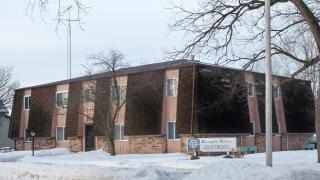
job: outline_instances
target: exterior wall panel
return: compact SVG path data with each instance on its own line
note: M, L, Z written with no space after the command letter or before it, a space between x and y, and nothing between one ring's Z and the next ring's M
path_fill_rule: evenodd
M36 132L36 136L39 137L50 137L51 135L52 124L53 112L55 100L55 96L56 86L44 86L46 87L41 87L32 89L32 94L31 92L32 99L30 109L28 128L31 132L32 131Z
M162 107L163 97L164 71L155 71L153 72L141 73L128 76L127 89L126 115L125 124L125 135L154 135L161 134Z
M12 138L17 138L19 137L20 127L21 120L21 116L23 105L23 90L16 90L15 92L13 105L11 118L10 122L9 133L9 137Z
M95 100L94 114L93 123L93 131L95 136L105 136L106 134L106 119L111 115L107 113L109 113L111 108L110 100L111 90L110 92L111 87L111 83L110 78L101 78L103 79L99 79L96 81Z
M249 133L250 123L248 104L247 96L247 92L244 75L242 71L233 70L207 66L199 66L198 85L198 106L197 110L198 114L199 133Z
M312 92L310 83L308 82L296 80L285 80L281 85L281 91L283 95L283 104L284 108L287 132L290 133L315 133L315 124L314 109L315 111L313 94Z
M66 127L65 132L67 137L74 137L78 136L78 124L80 113L81 94L82 90L82 82L75 82L69 84L68 103L66 118Z
M192 112L193 82L194 67L192 66L190 67L184 67L179 69L178 95L177 100L177 110L176 129L177 133L182 134L187 134L191 133L191 120Z

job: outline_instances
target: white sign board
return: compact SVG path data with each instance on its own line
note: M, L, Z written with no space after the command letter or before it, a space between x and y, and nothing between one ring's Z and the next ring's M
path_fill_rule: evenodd
M229 152L236 151L237 145L236 138L230 137L232 138L199 138L200 147L200 151L203 152Z

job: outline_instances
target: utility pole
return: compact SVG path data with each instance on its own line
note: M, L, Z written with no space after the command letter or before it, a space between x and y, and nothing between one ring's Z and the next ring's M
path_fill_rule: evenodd
M265 102L266 104L265 109L266 114L265 115L266 123L265 130L266 128L265 134L266 132L266 166L272 167L272 80L271 59L271 38L270 25L271 27L270 18L270 0L265 0L265 81L266 86L265 93L266 91Z
M71 30L70 15L70 8L72 7L71 5L69 9L68 7L69 14L68 27L68 40L67 44L68 44L67 50L68 50L67 54L68 58L67 63L67 74L69 77L70 79L71 77L71 66L72 68L71 63L71 46L72 48L71 43Z
M67 26L67 77L70 78L71 78L72 72L72 65L71 56L72 58L71 49L72 49L71 42L71 22L78 22L81 20L77 19L71 19L71 9L74 7L71 5L62 12L64 15L67 11L68 13L68 17L64 18L54 19L55 20L66 22L68 23Z

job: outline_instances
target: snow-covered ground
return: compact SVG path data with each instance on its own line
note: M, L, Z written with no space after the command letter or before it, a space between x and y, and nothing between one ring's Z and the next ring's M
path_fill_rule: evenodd
M236 159L226 159L221 156L215 157L202 157L198 160L190 160L189 156L181 153L161 154L135 154L111 156L101 150L93 151L89 152L73 153L66 149L60 148L55 149L36 151L33 158L30 151L22 151L16 152L0 153L0 179L101 179L126 179L147 180L184 179L188 180L213 179L223 180L226 179L235 180L284 179L297 180L312 179L316 180L320 179L320 164L316 164L316 150L276 152L273 153L273 168L265 167L265 154L261 153L246 155L242 158Z

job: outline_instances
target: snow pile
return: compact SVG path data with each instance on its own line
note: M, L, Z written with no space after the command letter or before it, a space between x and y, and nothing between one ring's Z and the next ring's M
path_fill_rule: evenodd
M11 162L16 161L24 157L32 156L32 151L14 151L12 152L0 153L0 162ZM71 153L68 149L62 148L54 148L56 149L42 150L35 151L34 155L40 157L49 156L53 156L69 154Z
M47 179L51 180L62 179L85 179L136 180L178 180L182 179L189 180L223 179L236 180L258 180L262 179L266 180L281 179L300 180L307 179L316 180L320 179L320 164L316 163L317 155L315 150L311 151L297 151L273 152L273 168L265 167L265 154L261 153L246 155L240 159L225 159L221 156L215 157L202 157L198 160L190 160L189 156L181 153L163 154L132 154L112 156L100 150L88 152L72 153L69 150L60 148L40 151L36 151L35 156L31 156L31 151L27 151L0 153L0 179Z

